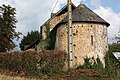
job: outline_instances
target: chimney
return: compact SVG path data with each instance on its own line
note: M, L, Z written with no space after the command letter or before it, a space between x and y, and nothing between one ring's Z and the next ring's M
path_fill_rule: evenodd
M57 13L51 13L51 19L55 14Z

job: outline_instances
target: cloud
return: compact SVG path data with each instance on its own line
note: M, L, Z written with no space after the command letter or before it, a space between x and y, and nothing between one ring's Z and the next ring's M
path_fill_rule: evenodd
M90 3L91 1L91 5L96 6L102 5L101 4L101 0L91 0Z
M4 4L8 5L12 5L11 6L16 8L17 12L17 15L16 15L18 22L16 25L17 26L16 30L20 32L22 32L23 35L25 35L32 30L38 30L38 31L40 30L40 26L49 18L50 18L50 14L56 2L56 0L0 0L0 5ZM61 4L64 5L67 3L67 0L58 0L58 3L54 11L55 12L56 12L61 8ZM74 4L75 3L77 5L79 4L81 0L77 0L72 0ZM18 43L16 42L17 45L20 41L18 41ZM86 1L84 0L82 0L82 1ZM21 37L22 39L22 36Z
M17 16L18 23L16 24L17 28L16 29L17 31L22 32L23 35L25 35L32 30L38 30L39 32L40 26L41 24L42 26L42 22L43 23L49 18L53 3L56 1L52 0L0 0L0 5L4 4L8 5L12 5L11 6L16 8L17 12L15 13L17 13L16 18ZM21 41L16 42L16 44L17 44L18 46L18 43ZM22 39L22 36L21 37Z
M57 6L54 11L55 12L56 12L61 8L61 4L65 4L63 5L67 4L67 0L58 0ZM72 0L72 1L77 7L80 3L81 2L85 2L87 0ZM54 6L53 4L52 9ZM54 3L55 5L55 2Z
M50 14L55 4L56 0L0 0L0 5L4 4L8 5L12 5L11 6L16 8L17 12L17 18L18 22L16 26L17 26L17 29L16 30L23 33L23 35L25 35L32 30L38 30L40 29L40 25L42 25L49 17L50 19ZM118 27L120 20L119 18L120 16L119 12L118 14L113 12L111 8L106 8L101 6L94 10L97 14L104 18L106 21L110 22L111 26L109 28L109 36L112 37L113 37L115 33L118 28ZM57 5L54 11L55 12L56 12L61 8L61 4L64 5L67 3L67 0L59 0ZM87 3L87 0L72 0L72 1L76 6L81 3L79 2ZM101 2L101 0L91 0L91 4L93 5L100 4Z
M120 13L116 13L109 7L103 7L101 6L97 8L93 11L96 13L108 22L110 23L110 27L108 27L108 37L111 38L115 37L115 35L118 31L118 30L120 27Z
M44 23L49 17L50 19L50 14L52 10L52 8L53 8L56 1L57 0L0 0L0 5L4 4L8 5L12 5L11 6L16 8L17 12L17 16L16 14L18 22L17 24L17 28L16 30L21 32L25 35L28 32L32 30L39 30L40 24L41 26L43 22ZM67 2L67 0L58 0L58 3L54 11L54 12L58 11L61 7L61 4L66 4ZM80 4L78 3L82 0L74 0L73 3L78 4Z

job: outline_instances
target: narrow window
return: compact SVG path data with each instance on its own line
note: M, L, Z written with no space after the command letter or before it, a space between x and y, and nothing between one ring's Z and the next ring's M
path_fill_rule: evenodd
M40 27L40 32L42 35L43 30L42 32L43 28L44 27Z
M91 35L91 44L93 47L93 35Z
M106 35L107 31L107 30L106 26L103 26L103 34Z

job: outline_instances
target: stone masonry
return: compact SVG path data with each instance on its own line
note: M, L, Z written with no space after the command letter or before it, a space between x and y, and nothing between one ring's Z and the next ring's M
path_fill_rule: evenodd
M108 49L107 38L107 29L106 25L102 24L92 23L73 23L72 27L73 33L73 44L74 60L74 66L78 66L83 64L84 63L84 59L86 56L90 58L94 57L96 59L98 57L99 57L101 61L104 65L105 67L104 58L105 54ZM61 25L60 25L57 30L56 42L55 47L56 50L65 50L63 51L68 52L68 28L66 23L65 23Z
M72 36L73 44L72 42L73 47L74 59L74 67L85 64L84 63L84 58L88 57L89 58L95 58L93 59L99 58L103 64L103 67L105 67L105 63L104 58L108 49L108 41L107 26L108 28L110 24L104 20L99 16L91 10L86 6L83 4L81 4L76 7L75 6L73 7L72 16ZM56 37L55 37L51 35L53 40L50 41L55 41L55 46L54 43L50 43L53 44L55 47L56 48L52 47L56 50L65 51L67 54L68 52L68 21L67 10L65 8L59 11L61 12L57 14L50 18L48 21L50 25L50 29L51 33L55 34ZM44 40L46 37L46 33L45 35L46 28L44 24L42 27L42 35Z
M64 19L65 16L66 18L67 12L63 14L62 15L56 16L51 19L49 23L50 25L50 30L51 30L60 22ZM46 37L46 32L45 34L46 28L47 27L43 26L42 33L43 39L47 38Z

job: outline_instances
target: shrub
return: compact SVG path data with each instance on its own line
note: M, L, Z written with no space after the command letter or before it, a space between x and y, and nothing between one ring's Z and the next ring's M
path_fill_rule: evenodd
M103 65L98 56L97 60L96 58L95 60L92 56L92 58L85 57L87 58L84 58L85 63L82 65L76 68L79 69L93 69L101 71L102 68L103 70ZM91 63L91 61L92 61L92 62Z
M109 51L106 53L105 60L106 65L105 63L106 67L105 66L106 73L104 73L110 77L114 77L112 78L119 79L120 77L120 69L117 69L116 63L119 61L113 56L112 52L120 52L120 44L118 43L114 43L110 45L109 46Z
M61 73L63 70L64 64L65 66L66 57L66 53L62 51L43 51L39 53L32 51L23 51L25 52L20 52L8 53L0 54L0 69L4 70L8 70L16 73L16 71L18 75L22 73L24 74L22 76L38 77L41 77L45 75L51 76L49 75L61 74Z
M29 51L25 52L26 51L22 52L18 52L10 53L0 54L0 69L9 70L14 72L18 72L19 73L24 72L25 75L32 75L37 69L36 65L37 63L37 59L35 57L36 53L37 54L39 53Z
M99 58L98 57L95 61L93 58L94 64L93 64L89 61L92 60L86 57L84 60L85 62L83 66L79 66L78 69L80 68L81 69L94 69L100 72L100 73L103 77L104 75L108 77L109 78L111 78L117 80L118 79L119 80L120 78L120 69L117 69L116 64L118 62L114 56L113 56L112 52L119 52L120 50L120 44L114 43L110 45L109 46L109 50L106 54L105 59L105 68L103 68L103 66Z
M120 52L120 43L112 43L114 44L110 44L109 47L109 52Z
M61 74L59 73L63 72L63 68L65 65L65 61L67 60L66 57L67 59L67 54L65 52L61 51L42 51L40 57L41 55L41 59L39 60L39 64L40 70L41 70L43 74L51 76L49 75Z
M106 54L105 59L105 68L103 68L103 66L99 58L98 57L95 61L92 57L94 63L93 65L90 61L91 59L87 57L83 60L85 61L84 65L78 67L77 69L93 69L99 71L99 72L102 76L104 79L104 75L106 79L106 77L109 78L111 80L111 79L118 80L120 79L120 68L119 70L116 66L117 61L118 62L114 56L113 56L112 52L120 52L120 44L118 43L114 43L110 45L109 46L109 50Z

